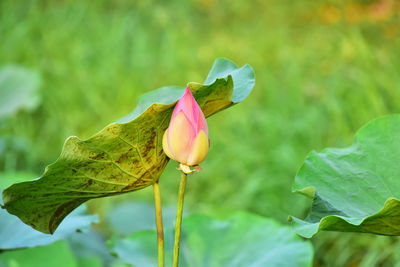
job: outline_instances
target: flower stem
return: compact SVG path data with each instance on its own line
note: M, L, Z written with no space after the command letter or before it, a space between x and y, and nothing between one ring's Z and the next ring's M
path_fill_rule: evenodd
M156 226L157 230L157 234L158 254L158 267L164 267L164 237L163 228L162 215L161 198L159 186L158 181L153 184L154 197L155 205Z
M179 261L180 236L181 234L182 215L183 211L184 193L185 191L187 174L183 172L182 172L180 184L178 197L177 212L176 218L175 235L174 245L173 258L173 267L178 267Z

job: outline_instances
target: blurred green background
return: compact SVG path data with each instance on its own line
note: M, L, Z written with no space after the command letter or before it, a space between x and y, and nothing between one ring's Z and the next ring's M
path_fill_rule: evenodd
M71 135L88 138L109 123L127 114L135 107L138 96L153 89L168 85L185 86L188 81L203 82L214 60L219 57L229 58L240 66L248 62L256 72L256 87L245 102L208 119L211 143L209 155L202 165L203 171L189 178L185 204L186 212L210 214L244 210L271 217L287 224L288 214L304 218L311 203L303 197L291 193L291 184L298 169L309 151L335 146L343 147L351 144L354 133L366 122L381 115L400 112L400 3L394 0L325 1L249 0L226 1L206 0L184 1L23 1L1 0L0 5L0 67L19 66L32 70L39 87L38 102L22 110L15 110L0 117L0 172L5 176L19 172L37 178L46 166L58 157L64 140ZM321 233L312 239L315 250L314 266L400 266L400 239L362 234ZM113 234L105 219L118 202L152 202L152 188L113 198L101 199L89 202L89 210L100 215L99 231L105 236ZM176 163L170 162L160 181L164 205L175 206L179 177L175 170Z

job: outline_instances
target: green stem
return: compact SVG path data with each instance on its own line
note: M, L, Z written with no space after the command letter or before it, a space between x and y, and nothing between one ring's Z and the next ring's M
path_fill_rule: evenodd
M163 228L162 215L161 198L159 186L158 181L153 184L154 197L155 203L155 210L156 220L157 234L158 254L158 267L164 267L164 237Z
M177 212L176 218L175 235L174 245L173 258L173 267L178 267L179 261L180 236L181 234L182 214L183 210L184 194L186 183L187 174L186 174L182 172L180 184L178 197Z

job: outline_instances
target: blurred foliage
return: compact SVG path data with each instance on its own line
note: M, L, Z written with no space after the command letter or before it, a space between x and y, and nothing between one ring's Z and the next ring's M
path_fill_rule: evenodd
M88 231L92 223L97 223L97 215L89 215L85 205L82 205L71 213L63 222L57 232L53 235L44 234L36 230L25 224L15 216L8 213L4 210L0 210L0 250L9 250L18 248L33 247L47 245L53 243L58 240L65 239L79 232Z
M237 267L246 266L278 266L282 267L303 266L310 266L313 258L313 250L310 241L304 242L297 236L292 228L282 226L270 219L244 212L237 212L226 218L213 218L203 215L190 215L183 220L182 239L179 266L185 267L198 266L218 267L223 266ZM154 230L137 232L124 238L113 238L109 243L110 248L121 261L130 263L134 266L157 266L157 244L153 241L157 238L157 234ZM173 228L166 228L165 237L165 253L168 259L172 258L174 233ZM166 260L166 266L171 266L171 262Z
M353 135L359 127L377 116L398 112L400 108L400 8L398 2L393 0L344 1L330 0L306 1L226 1L205 0L183 1L66 1L37 1L21 2L2 0L0 4L0 66L17 64L38 72L42 78L40 91L42 102L34 111L22 110L12 117L0 120L0 170L19 171L40 174L45 166L57 158L65 138L72 134L86 139L108 123L129 113L134 107L138 96L147 91L167 85L183 86L189 81L203 82L206 74L215 58L228 57L240 66L247 62L254 68L256 75L256 86L253 93L242 103L209 119L211 148L201 173L189 177L185 206L189 212L204 213L220 213L243 209L271 217L286 223L288 213L304 218L307 199L290 192L291 184L298 168L310 150L351 145ZM358 234L323 233L313 238L316 247L315 266L392 266L400 261L399 239ZM127 196L93 201L89 208L105 219L117 201L152 201L152 193L150 189ZM170 163L160 180L164 204L175 204L178 181L174 163ZM113 232L104 219L97 229L108 235Z
M21 267L25 266L36 267L48 267L52 266L73 267L78 267L77 261L68 245L65 241L58 241L51 245L43 247L38 247L22 250L11 251L4 253L0 254L0 266L10 266ZM58 257L54 257L55 254Z
M37 91L40 84L40 79L37 74L23 68L10 65L12 66L7 66L0 69L0 118L7 117L13 115L22 109L31 110L37 107L40 101L40 97Z

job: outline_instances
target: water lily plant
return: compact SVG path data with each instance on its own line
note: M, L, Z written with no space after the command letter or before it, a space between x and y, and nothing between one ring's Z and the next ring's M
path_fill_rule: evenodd
M184 194L186 183L187 174L200 170L198 164L204 160L208 153L209 144L207 123L204 114L190 91L188 86L183 95L177 103L172 114L169 126L165 132L163 138L163 149L167 156L172 159L179 162L179 168L182 172L178 198L175 232L175 236L173 258L173 266L177 267L179 263L179 255L180 239L182 219ZM190 169L193 165L194 169Z
M47 234L53 234L62 221L69 213L87 200L126 193L153 186L158 248L158 267L164 267L164 240L161 196L159 180L169 158L178 162L181 176L178 199L173 257L173 267L178 266L184 194L187 175L200 170L199 165L208 154L210 141L206 118L245 99L254 87L254 70L248 65L239 68L231 61L224 59L217 59L203 84L190 82L187 88L169 86L150 92L139 99L139 104L131 114L109 125L89 139L83 140L75 136L69 137L64 144L61 155L53 164L49 165L38 179L14 184L2 191L3 203L0 207L17 216L25 223L37 230Z

